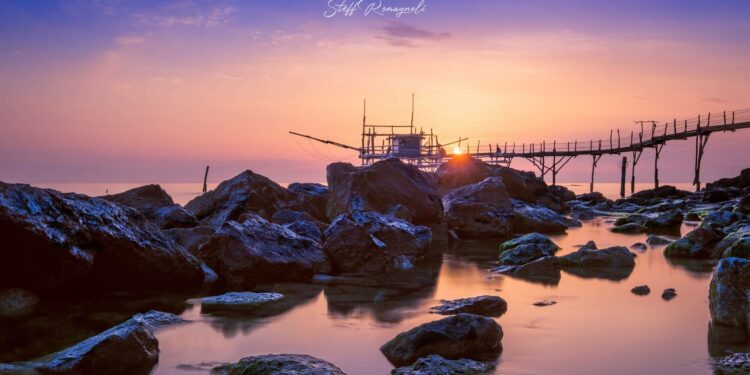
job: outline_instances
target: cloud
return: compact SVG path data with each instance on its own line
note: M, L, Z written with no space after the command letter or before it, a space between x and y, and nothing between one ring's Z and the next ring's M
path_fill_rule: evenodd
M447 32L441 32L439 33L417 28L398 22L392 22L381 28L383 34L375 37L384 40L389 44L393 46L414 48L419 46L414 42L419 41L440 41L448 38L452 35Z
M222 6L203 9L192 3L188 2L171 5L158 10L152 13L142 13L135 16L141 22L145 24L164 26L170 27L177 26L210 27L230 23L231 21L231 16L236 12L236 8L229 6Z
M145 38L137 36L120 36L115 40L118 45L124 46L128 46L133 45L142 44L145 42Z
M290 33L276 32L272 37L271 44L277 44L295 42L302 42L310 40L313 37L309 34L305 33Z
M226 74L220 73L221 74L217 74L216 77L222 79L235 81L239 81L243 80L243 77L238 76L234 76Z

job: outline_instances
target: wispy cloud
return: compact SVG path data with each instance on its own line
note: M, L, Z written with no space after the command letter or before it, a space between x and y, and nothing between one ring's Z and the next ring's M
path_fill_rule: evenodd
M133 45L142 44L147 40L143 37L137 36L121 36L117 38L116 38L115 42L119 45L124 46L128 46Z
M414 48L420 46L414 42L421 41L440 41L448 38L452 35L447 32L434 32L418 28L399 22L392 22L381 28L382 34L377 36L378 39L384 40L390 45L398 47L407 47Z
M169 27L178 26L211 27L230 23L232 19L232 15L236 12L236 8L232 6L216 6L205 9L190 2L184 3L172 4L155 12L137 14L136 19L145 24L165 26Z
M271 44L277 44L295 42L301 42L308 41L312 39L312 35L305 33L292 33L276 32L272 37Z
M220 73L221 74L217 74L216 77L222 79L226 80L239 81L243 80L243 77Z

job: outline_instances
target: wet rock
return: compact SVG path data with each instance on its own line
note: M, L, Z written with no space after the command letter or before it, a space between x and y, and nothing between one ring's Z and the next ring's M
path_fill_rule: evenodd
M432 234L429 228L421 226L416 226L394 217L373 212L355 212L349 215L339 215L325 231L326 240L323 247L325 252L331 260L335 272L363 272L368 273L403 268L406 260L407 265L416 261L422 257L429 248L432 240Z
M147 218L155 223L162 229L190 227L196 226L198 222L194 215L184 208L174 203L171 197L162 189L160 185L152 184L136 188L117 194L102 196L101 198L133 208L141 213Z
M500 247L500 259L499 263L502 265L522 265L543 257L553 255L559 250L559 247L547 237L538 233L532 233L504 242Z
M550 306L556 304L557 302L553 300L543 300L541 301L540 301L533 303L534 306L543 307Z
M237 288L249 288L260 282L307 281L316 273L324 273L330 270L330 265L320 245L309 238L300 236L290 230L279 225L268 222L260 216L249 213L244 215L244 222L229 221L225 223L198 248L199 256L219 275L219 283L226 287Z
M730 355L718 358L712 360L712 364L717 374L743 374L750 373L750 353L735 353Z
M700 227L707 227L711 228L720 229L727 227L743 219L743 215L727 210L721 210L708 213L703 219Z
M576 220L569 219L548 208L524 203L515 199L513 202L513 213L511 222L514 233L519 234L535 232L544 233L562 233L569 227L578 227L582 224Z
M477 375L490 373L494 369L493 365L467 359L448 360L438 355L430 355L426 357L418 359L416 362L409 366L397 368L391 371L390 375Z
M562 266L558 258L554 256L545 256L522 265L514 266L501 266L491 270L494 272L507 275L534 282L545 284L557 285L561 278L561 272Z
M641 233L645 233L649 230L642 225L634 223L629 223L621 225L610 228L610 231L616 233L623 233L632 234Z
M646 239L646 243L653 245L666 245L671 243L674 241L654 234L650 234Z
M246 357L235 363L214 367L211 371L212 374L228 375L253 375L257 374L270 375L285 375L289 374L308 375L346 375L343 371L334 365L326 361L308 355L296 354L268 354L264 355Z
M621 226L626 224L633 223L643 225L645 221L649 219L649 217L645 215L637 213L632 213L634 214L630 214L620 217L615 220L613 224L616 226Z
M255 173L247 170L232 178L222 182L214 189L195 198L186 204L185 208L191 212L205 224L218 228L228 221L239 220L241 216L247 212L254 213L266 219L270 219L275 212L283 208L289 208L294 209L292 202L297 198L296 194L291 192L264 176Z
M750 214L750 195L747 195L742 198L741 198L736 207L733 212L746 215Z
M596 244L593 240L589 240L586 244L578 246L579 249L585 249L594 250L598 249L597 245Z
M479 238L508 237L513 233L513 229L510 222L513 216L513 206L501 177L489 177L479 182L457 188L446 193L442 199L445 215L445 220L448 228L456 232L460 238Z
M288 191L297 194L293 206L302 207L306 207L308 213L318 220L323 221L327 221L327 215L326 211L329 198L329 190L327 186L316 183L292 183L288 185Z
M643 296L648 295L650 292L650 288L646 285L641 285L635 287L631 289L631 292L636 295Z
M603 249L595 249L581 248L575 252L559 257L562 265L564 269L572 268L576 267L581 268L632 268L635 266L634 258L636 255L623 246L614 246Z
M625 201L634 203L641 206L647 206L657 204L666 199L683 199L690 196L690 192L681 190L669 185L665 185L654 189L643 190L635 193L629 197L618 201Z
M642 225L647 228L649 232L672 232L677 231L678 233L684 218L682 212L676 210L663 213L652 219L647 219Z
M703 194L703 202L716 203L723 202L729 200L733 197L733 194L730 194L727 190L723 189L714 189L708 190Z
M702 219L700 215L700 213L696 212L692 211L694 212L688 212L685 216L684 220L687 221L701 221Z
M326 225L316 219L311 215L305 212L283 209L276 212L272 217L271 221L285 227L298 235L310 238L320 243L323 235L322 230L324 230Z
M22 289L8 289L10 290L0 291L0 319L5 318L13 318L26 316L33 313L40 301L40 299L33 292Z
M565 202L576 199L576 194L571 191L567 188L563 186L555 185L557 186L549 186L549 193L557 197L561 200Z
M647 245L646 244L641 242L637 242L630 246L630 248L640 250L645 250L647 249Z
M451 300L443 300L441 305L430 308L432 312L444 315L451 315L461 313L468 313L493 317L499 317L507 311L507 302L500 297L496 296L483 295L483 296L474 297Z
M442 203L435 183L432 179L415 167L404 163L397 159L387 159L362 168L357 168L347 163L332 163L327 168L327 179L330 190L330 196L328 206L328 218L333 219L339 215L356 211L373 211L387 214L396 205L401 205L408 210L413 222L418 224L440 222L442 218L443 210Z
M725 258L720 260L711 280L709 292L709 308L713 322L723 325L745 329L749 328L748 320L750 319L750 305L747 298L750 293L750 260L738 258Z
M750 237L750 224L739 227L727 235L714 246L712 250L712 258L738 257L742 258L746 258L750 257L747 238Z
M673 288L668 288L664 290L661 296L664 300L668 301L676 297L677 295L676 290Z
M389 361L396 366L408 365L423 357L433 354L449 359L457 359L464 358L482 360L496 357L502 350L501 342L503 335L502 328L493 319L477 315L461 313L444 319L423 324L408 331L399 334L395 338L383 345L380 349Z
M260 306L281 300L284 296L279 293L266 293L244 292L231 292L220 295L200 298L202 311L223 310L251 310Z
M580 201L589 203L598 204L610 202L611 204L611 200L607 199L602 193L598 192L591 192L589 193L581 194L576 196L576 199Z
M750 187L750 168L742 170L739 176L731 178L723 178L713 182L706 185L706 191L716 190L722 188L743 188Z
M712 253L712 247L722 239L723 235L720 231L706 227L700 227L688 233L683 237L676 241L669 244L665 249L664 253L666 257L685 258L710 258Z
M25 288L40 294L96 290L186 290L200 287L205 279L202 262L162 233L156 226L135 210L103 199L45 189L34 188L28 185L0 183L0 235L6 242L13 245L0 248L0 288Z

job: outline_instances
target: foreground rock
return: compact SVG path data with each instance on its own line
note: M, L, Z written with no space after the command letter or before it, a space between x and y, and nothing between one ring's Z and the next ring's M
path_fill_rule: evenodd
M305 207L310 215L321 221L327 221L327 215L326 211L329 198L329 188L324 185L316 183L292 183L288 185L288 191L292 192L297 194L295 207Z
M511 276L525 280L545 284L556 285L560 282L562 265L558 257L554 256L544 256L522 265L509 265L497 267L491 271Z
M231 375L253 375L257 374L270 375L285 375L289 374L308 375L346 375L343 371L334 365L326 361L308 355L296 354L269 354L247 357L242 359L236 363L214 367L211 371L212 374Z
M324 230L326 225L319 221L311 215L305 212L284 209L276 212L272 217L271 221L282 226L301 236L307 237L312 239L321 244L323 235L322 230Z
M651 245L667 245L673 242L675 242L671 240L654 234L650 234L646 239L646 243L647 243Z
M709 305L712 321L718 324L744 329L750 328L750 305L748 298L750 291L750 260L737 258L725 258L720 260L711 280L709 294Z
M29 315L33 313L40 301L39 297L27 290L21 289L8 289L10 290L0 291L0 318L14 318Z
M723 237L723 233L719 230L708 227L698 227L678 240L671 243L665 248L664 253L666 257L681 258L699 258L706 259L711 257L713 246L717 244Z
M193 227L199 223L194 215L184 208L174 203L171 197L158 185L153 184L136 188L117 194L102 196L101 198L133 208L137 210L149 219L157 224L161 229Z
M508 237L514 232L510 222L513 217L513 206L502 179L498 177L489 177L479 182L457 188L446 193L442 199L445 215L445 220L449 229L454 230L461 238L479 238Z
M145 314L137 314L132 318L125 322L87 339L67 349L44 357L41 361L19 363L0 367L0 372L12 374L56 373L75 374L100 374L129 373L144 374L149 373L151 369L158 361L159 349L157 340L152 331L162 326L185 322L178 317L171 314L155 311L151 311Z
M475 375L486 374L490 372L494 369L493 365L467 359L448 360L438 355L430 355L426 357L418 359L416 362L409 366L397 368L391 371L390 375Z
M584 246L575 252L560 257L561 265L566 269L570 267L587 268L632 268L636 265L634 259L636 255L623 246L615 246L603 249L592 249Z
M200 299L202 310L208 311L215 310L250 310L280 300L285 297L279 293L265 293L243 292L230 292L221 295L205 297Z
M570 227L580 227L581 223L576 220L566 218L549 208L543 206L527 204L517 200L513 200L513 216L511 221L514 233L519 234L535 232L546 233L562 233Z
M441 222L443 210L441 200L434 181L414 166L406 164L397 159L387 159L365 167L358 168L346 163L332 163L327 168L327 180L330 190L328 206L328 218L333 219L339 215L359 211L373 211L386 214L393 213L396 209L407 212L400 215L410 217L412 222L417 224Z
M384 215L374 212L355 212L349 215L339 215L325 231L326 240L323 249L332 262L333 272L360 272L369 273L397 269L411 268L412 264L423 256L430 246L432 239L432 234L429 228L422 226L416 226L392 216Z
M479 315L494 317L499 317L507 311L507 302L500 297L496 296L483 295L483 296L474 297L451 300L443 300L441 305L431 308L431 311L443 315L451 315L461 313L469 313Z
M727 356L714 359L712 361L713 366L717 374L745 374L750 373L750 353L735 353Z
M224 286L237 289L250 288L258 283L265 282L294 281L308 281L317 273L327 273L330 269L330 265L320 245L309 238L300 236L282 226L271 223L259 216L251 213L243 215L244 221L240 222L232 221L225 222L217 231L208 237L198 248L199 255L219 276L218 282Z
M504 242L500 247L500 265L522 265L537 259L555 254L560 248L547 237L538 233L532 233Z
M162 233L156 226L135 210L103 199L22 185L0 183L0 235L6 243L14 245L0 247L0 289L18 287L41 293L81 290L186 290L201 287L205 278L202 262Z
M463 358L483 360L497 356L502 350L501 342L503 335L502 329L493 319L476 315L463 313L454 316L423 324L408 331L401 333L381 347L381 351L391 363L397 366L408 365L431 354L436 354L448 359L458 359Z

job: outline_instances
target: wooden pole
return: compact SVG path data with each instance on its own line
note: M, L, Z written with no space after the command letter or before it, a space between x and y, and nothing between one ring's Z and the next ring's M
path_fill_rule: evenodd
M202 188L203 193L206 193L207 191L207 178L209 171L209 166L207 165L205 170L203 184L203 190Z
M620 194L621 198L625 198L625 185L626 175L627 157L623 156L622 160L621 171L621 183Z

